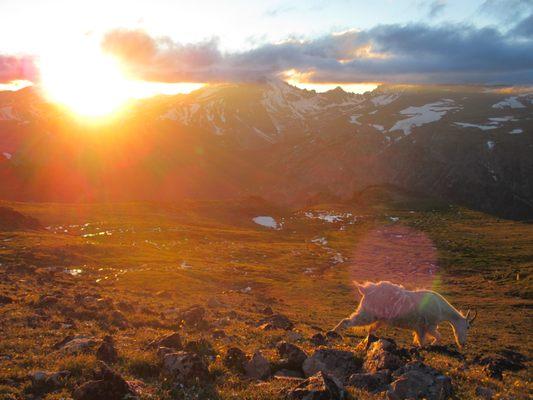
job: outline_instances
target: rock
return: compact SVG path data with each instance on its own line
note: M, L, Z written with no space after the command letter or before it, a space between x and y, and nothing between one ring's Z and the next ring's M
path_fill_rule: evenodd
M326 334L326 339L329 340L342 340L342 336L338 333L334 331L328 331Z
M223 306L223 304L216 298L210 298L209 300L208 298L207 305L211 308L218 308Z
M254 353L251 359L244 364L245 373L248 378L261 380L268 379L271 375L271 369L270 362L264 357L260 351Z
M168 354L175 352L175 349L173 349L166 347L159 347L157 351L157 355L161 362L163 361L165 355Z
M205 323L204 318L206 313L205 309L199 305L194 305L183 311L181 313L179 316L179 320L187 327L202 327Z
M304 378L304 374L299 370L298 370L281 369L274 374L274 377L279 378Z
M103 340L96 352L96 358L99 360L104 362L108 364L112 364L118 361L118 354L115 345L114 340L112 336L106 335Z
M148 347L155 347L157 348L162 347L166 347L171 348L177 350L181 350L182 346L181 337L179 333L175 332L168 335L159 338L149 343Z
M201 339L187 342L184 348L185 351L194 353L202 357L215 357L217 354L211 343L205 339Z
M369 391L379 391L385 389L391 379L391 374L389 370L383 370L373 373L360 373L352 374L348 379L347 386L351 386Z
M288 368L293 369L301 369L303 362L307 359L307 355L302 349L295 345L284 341L277 344L277 350L280 357L285 361Z
M292 342L304 340L302 334L293 331L289 331L286 335L287 340Z
M503 372L508 371L518 371L526 368L525 362L527 361L527 357L520 353L509 350L502 350L497 354L492 354L482 357L477 356L473 359L474 363L484 366L483 370L491 377L500 380L503 378Z
M310 377L291 390L287 394L287 398L297 400L341 400L347 398L347 396L342 384L333 378L322 372L318 372L318 373Z
M0 304L10 304L14 302L14 298L13 300L11 297L3 295L0 295Z
M209 372L208 367L204 360L198 354L182 351L177 351L177 352L165 354L163 358L163 373L175 379L177 383L185 384L185 385L203 382L209 379Z
M353 352L331 349L322 348L315 351L313 355L307 358L302 365L302 369L307 377L314 375L318 372L321 371L337 379L342 382L345 382L348 377L355 373L359 372L362 364L361 360L355 357Z
M272 307L268 306L261 310L262 313L266 315L272 315L273 313Z
M327 341L324 335L320 333L316 333L318 334L313 335L310 340L312 344L313 344L316 346L322 346L327 344Z
M293 330L294 325L289 319L289 318L281 314L273 314L262 319L258 322L258 326L263 330L281 329L286 330Z
M99 400L103 399L110 400L122 400L127 396L131 399L137 398L135 392L121 376L112 370L104 363L101 361L99 365L100 371L95 374L96 379L85 383L80 386L73 392L73 400Z
M490 388L481 386L477 387L475 392L477 396L485 400L492 400L494 396L494 390Z
M46 308L54 305L58 303L60 299L55 296L47 295L41 295L39 299L36 304L36 307L42 308Z
M42 371L36 371L30 374L30 378L32 382L33 388L38 391L47 392L55 390L64 386L65 381L70 375L70 371L65 370L63 371L54 372Z
M90 351L98 345L98 341L94 338L90 337L78 337L68 341L59 348L59 352L60 351L66 354L74 354L86 352Z
M400 357L395 353L396 349L396 344L383 338L372 343L366 355L364 365L364 369L368 372L374 373L380 370L389 370L393 371L401 367L403 363Z
M453 391L451 379L432 368L420 362L410 362L393 373L393 377L394 381L390 384L390 388L387 392L387 398L391 400L415 399L438 400L443 400L447 399L451 396Z
M223 364L228 368L234 371L241 373L245 373L245 364L247 363L248 359L245 353L240 349L236 347L232 347L227 351L226 355L223 360Z
M213 340L214 339L222 339L227 337L225 331L221 330L214 330L212 333Z

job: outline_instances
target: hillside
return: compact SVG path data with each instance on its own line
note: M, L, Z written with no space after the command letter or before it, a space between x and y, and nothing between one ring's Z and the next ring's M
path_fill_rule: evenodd
M302 384L304 378L314 374L314 364L326 356L330 374L343 383L324 381L328 388L363 399L378 399L387 391L402 399L409 395L399 382L407 379L411 386L430 398L531 398L531 347L527 339L531 316L532 229L527 223L506 221L460 207L445 205L392 188L372 187L347 204L325 204L293 210L276 207L256 198L229 202L207 202L96 204L58 204L6 203L23 214L37 217L47 230L0 232L0 337L0 399L97 399L100 392L136 395L139 399L266 399L301 398L311 386L320 391L320 375ZM355 349L364 334L347 331L338 336L326 333L356 308L359 298L352 281L391 279L409 288L426 287L439 291L459 309L476 309L479 315L469 334L466 348L458 352L448 325L442 325L443 343L419 351L411 348L411 332L395 329L380 329L376 334L383 340L364 348ZM116 372L112 373L96 364L102 359ZM270 228L271 216L277 229ZM392 376L381 368L393 369Z
M349 199L357 192L373 185L389 184L509 218L530 219L533 214L532 95L528 88L461 86L384 86L363 95L346 93L339 88L325 93L301 90L280 81L270 80L253 84L228 84L205 87L188 95L166 96L135 102L113 119L100 123L84 123L58 107L45 103L32 88L0 95L0 177L5 184L0 188L0 196L14 200L65 201L199 199L230 198L255 194L285 205L301 205L320 194L340 200Z

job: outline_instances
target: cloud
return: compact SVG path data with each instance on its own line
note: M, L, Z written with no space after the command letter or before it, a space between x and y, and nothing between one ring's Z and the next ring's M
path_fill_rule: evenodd
M533 13L528 16L528 17L524 19L515 26L510 32L513 35L524 38L533 39Z
M498 20L506 23L510 23L522 19L524 15L527 15L533 12L533 0L485 0L479 8L479 12L495 17Z
M428 10L428 17L433 18L437 17L439 15L443 12L447 5L447 0L434 0L427 4Z
M7 83L16 80L22 80L35 81L38 74L34 58L27 56L19 56L1 55L0 53L0 83Z
M120 57L130 69L131 74L143 79L169 82L188 81L244 81L277 75L292 69L304 74L313 82L351 82L372 81L395 82L476 83L533 83L533 40L525 35L528 31L517 25L517 32L504 34L494 27L479 28L463 24L448 24L437 26L423 24L393 25L378 25L371 29L359 31L353 30L305 41L293 39L277 44L265 44L248 51L235 53L222 53L215 39L195 44L179 44L168 38L154 38L141 31L113 31L106 35L102 44L104 49Z

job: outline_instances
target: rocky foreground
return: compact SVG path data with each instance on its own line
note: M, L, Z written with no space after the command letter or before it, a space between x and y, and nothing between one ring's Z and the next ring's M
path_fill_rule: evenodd
M504 371L524 369L526 360L521 354L510 351L467 361L462 354L448 346L433 346L423 351L413 348L399 348L392 339L370 338L352 351L340 346L344 339L335 332L318 333L307 339L293 329L295 324L284 315L275 313L267 306L263 311L264 317L256 322L256 327L263 331L281 331L286 339L257 350L252 354L247 354L240 348L230 344L234 342L222 327L230 323L228 317L218 318L219 312L207 312L203 306L198 305L182 310L179 316L179 328L174 332L144 343L144 348L157 357L155 376L177 398L216 399L216 385L227 380L229 374L250 385L273 380L280 382L279 398L306 400L329 400L354 398L348 389L393 400L406 399L444 400L454 396L454 382L445 370L435 369L424 362L424 352L442 353L461 361L465 369L472 363L483 366L484 374L500 380ZM70 335L53 345L50 351L69 356L86 353L96 356L97 362L92 379L72 384L73 371L35 371L30 374L31 385L27 387L26 399L46 398L47 394L62 390L69 385L73 400L82 400L159 398L157 394L150 391L142 380L127 380L112 367L121 359L120 346L110 334L100 338L83 335ZM59 300L51 296L42 296L35 306L44 309L55 306ZM491 399L494 394L490 388L479 386L475 392L480 398ZM115 310L112 325L128 325L119 310ZM210 303L209 310L223 307L214 298ZM112 304L99 303L106 308L113 308ZM81 302L97 300L84 298Z

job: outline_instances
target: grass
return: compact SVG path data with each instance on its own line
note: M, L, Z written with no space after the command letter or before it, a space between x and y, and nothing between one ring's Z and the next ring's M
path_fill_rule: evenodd
M222 306L208 307L209 319L216 322L228 338L213 340L208 333L183 330L184 342L206 336L220 356L233 344L250 353L260 348L275 360L273 344L289 335L283 331L260 331L255 325L267 305L291 318L303 339L298 344L311 353L313 348L307 339L317 332L329 330L358 305L352 280L391 278L410 287L421 286L435 288L460 309L476 308L480 312L465 351L466 363L445 355L426 353L426 362L452 377L458 398L474 398L477 385L494 388L498 398L528 398L532 390L530 369L507 373L501 382L488 377L471 360L477 355L510 348L531 357L533 230L530 224L500 219L454 206L434 205L427 201L411 202L403 197L401 201L381 203L324 204L303 210L290 210L271 206L257 199L238 202L185 202L169 204L60 204L6 203L17 210L40 219L47 231L0 232L0 292L16 300L13 304L0 305L0 356L5 357L0 365L0 399L24 398L29 382L26 375L32 371L69 369L73 372L65 389L48 395L47 399L60 398L92 375L93 354L65 357L50 348L68 334L82 334L100 337L112 332L121 358L116 367L126 378L144 381L143 398L281 399L282 381L249 382L231 373L217 357L210 367L217 379L210 387L173 393L159 375L155 353L145 347L154 338L177 329L179 309L216 299ZM268 214L285 223L282 230L270 230L252 223L251 217ZM408 347L411 339L409 332L391 330L378 332ZM343 215L342 221L330 223L318 218L310 218L305 213ZM352 350L358 338L348 334L338 346ZM43 308L37 305L44 295L57 297L57 303ZM451 344L451 331L442 326L445 343ZM66 270L83 270L78 276L67 275ZM334 263L334 255L341 254L345 262ZM367 393L353 392L360 398L373 398ZM427 265L434 265L432 274L424 272ZM324 237L326 244L311 242Z

